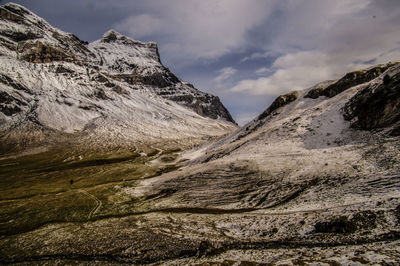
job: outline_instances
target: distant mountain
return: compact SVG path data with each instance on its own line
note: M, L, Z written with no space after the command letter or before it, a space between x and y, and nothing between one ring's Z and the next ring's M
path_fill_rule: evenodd
M43 144L50 144L54 141L75 139L85 144L118 146L140 141L152 142L164 139L198 138L223 134L234 128L235 124L230 114L217 97L197 90L190 84L179 79L169 69L162 65L156 44L135 41L112 30L107 32L101 39L90 44L81 40L72 34L64 32L51 26L44 20L20 5L10 3L0 7L0 119L1 153Z

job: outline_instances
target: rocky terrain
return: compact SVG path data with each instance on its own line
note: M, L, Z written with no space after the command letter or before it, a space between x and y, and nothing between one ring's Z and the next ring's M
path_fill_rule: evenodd
M29 265L79 264L98 265L137 264L172 265L398 265L400 261L400 92L400 63L389 63L346 74L338 80L322 82L311 88L280 96L257 118L234 132L190 149L183 146L179 149L167 145L149 146L135 153L120 149L99 155L82 150L67 152L54 149L37 150L0 157L0 262L6 264ZM130 88L126 83L143 84L143 81L126 81L118 72L131 67L109 55L104 60L93 52L110 43L102 41L88 45L87 49L94 54L94 61L102 61L105 66L114 65L107 79L121 87ZM113 41L122 37L113 31L105 35ZM198 123L214 121L196 115ZM173 107L176 103L163 97ZM95 122L94 131L102 124ZM112 94L104 88L107 97ZM1 15L8 19L12 15ZM91 134L85 140L90 141Z

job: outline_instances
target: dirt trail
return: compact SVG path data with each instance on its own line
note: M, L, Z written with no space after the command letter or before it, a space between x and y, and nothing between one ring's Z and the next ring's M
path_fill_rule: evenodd
M84 194L85 194L91 198L96 202L96 206L92 209L88 215L88 220L90 220L93 216L100 208L102 205L102 203L97 197L90 193L85 190L81 189L78 190L78 191Z

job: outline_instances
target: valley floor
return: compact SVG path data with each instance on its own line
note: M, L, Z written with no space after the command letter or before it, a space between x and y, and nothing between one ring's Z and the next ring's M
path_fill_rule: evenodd
M178 149L149 148L146 152L120 151L106 154L69 154L56 149L17 157L3 157L0 161L1 168L0 233L0 262L6 264L70 264L111 265L116 264L219 265L258 265L265 264L304 265L315 263L319 265L349 265L376 264L397 265L400 261L399 239L400 199L400 175L387 172L379 176L343 171L342 175L330 176L328 165L320 174L296 180L285 180L291 174L289 161L297 163L313 154L316 158L326 153L322 150L280 153L268 158L271 165L280 162L281 177L272 171L276 168L259 165L254 158L245 160L224 158L193 166L184 165L183 159L190 156L190 151L183 153ZM398 146L398 140L373 146L390 157L387 149ZM337 154L358 153L360 148L337 147ZM372 148L368 147L363 153L371 152Z

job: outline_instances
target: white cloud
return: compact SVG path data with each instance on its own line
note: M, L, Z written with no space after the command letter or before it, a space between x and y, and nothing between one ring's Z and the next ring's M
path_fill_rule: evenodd
M349 71L361 69L369 67L370 63L363 63L363 60L354 60L361 57L341 57L337 58L333 55L328 54L316 51L303 52L293 53L282 56L275 60L272 66L275 71L269 76L253 79L241 80L230 90L234 92L242 92L254 95L280 95L295 90L299 90L308 88L319 82L331 79L336 79ZM400 59L400 49L394 49L394 50L382 53L374 61L376 64L391 61L395 58ZM265 69L259 69L260 72Z
M327 55L317 52L300 52L293 54L289 54L278 58L273 64L275 71L271 76L258 78L253 80L242 80L235 86L231 90L235 92L244 92L256 95L278 95L290 91L310 87L315 83L329 78L330 72L327 66Z
M136 38L140 38L145 36L149 36L149 35L162 33L165 27L165 26L161 20L149 14L141 14L136 16L131 16L125 19L119 23L115 25L115 28L120 31L126 32L130 34Z
M145 9L147 15L134 15L123 20L115 26L116 30L128 33L132 38L154 37L157 35L163 35L163 44L160 49L178 59L186 58L197 59L205 58L210 59L217 58L228 53L245 47L248 41L246 35L248 31L264 22L269 15L274 1L248 0L247 1L237 0L204 0L200 1L190 0L172 0L168 1L148 1L140 7Z
M258 69L249 69L250 64L237 64L237 70L230 67L222 69L216 78L214 70L202 77L208 82L205 88L214 87L221 93L225 91L220 88L232 87L229 92L254 99L255 95L278 95L293 90L306 88L326 79L334 79L351 70L367 67L372 63L382 63L400 59L400 11L397 0L374 1L370 0L287 0L283 1L273 0L269 1L255 0L172 0L168 1L155 0L135 2L142 15L134 14L118 24L116 28L130 34L134 38L161 40L160 47L161 53L172 66L192 64L194 73L200 58L212 66L214 60L219 59L218 65L223 64L223 60L227 59L227 65L232 65L233 53L245 55L236 63L252 61ZM242 71L241 76L250 72L259 76L253 79L247 78L232 85L232 76ZM267 59L263 68L258 65L260 59ZM132 1L115 0L126 5ZM267 65L272 58L277 58L271 65ZM259 52L246 54L249 50Z
M257 69L255 73L259 75L265 74L271 72L271 69L270 68L262 67L263 68L259 68L258 71Z
M235 75L237 73L237 69L230 67L227 67L223 68L218 71L219 75L218 76L214 78L214 82L218 84L220 84L224 81Z
M272 73L265 72L265 76L254 79L246 79L239 82L230 89L234 92L242 92L254 95L279 95L292 90L308 88L323 80L337 78L349 71L367 67L371 64L383 63L400 59L400 29L397 25L400 20L400 9L394 9L394 1L387 1L379 3L367 0L359 0L319 1L312 0L308 1L289 1L282 15L282 26L264 49L283 54L275 60L271 67Z
M276 55L277 54L271 51L267 51L262 53L258 52L254 53L241 59L241 62L244 62L252 60L263 59L269 58Z

